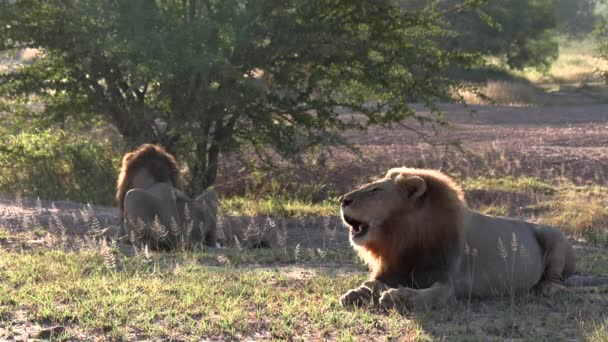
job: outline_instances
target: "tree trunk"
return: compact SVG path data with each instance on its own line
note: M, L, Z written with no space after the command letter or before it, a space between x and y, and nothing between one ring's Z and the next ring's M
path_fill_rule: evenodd
M195 164L190 166L190 175L191 177L189 187L188 185L190 195L195 196L199 195L214 184L217 176L219 155L219 148L215 147L212 147L208 149L200 145L197 149L199 157ZM203 153L205 157L202 157Z
M202 181L202 184L205 189L214 184L217 178L218 166L220 150L216 143L214 141L208 150L207 159L208 160Z

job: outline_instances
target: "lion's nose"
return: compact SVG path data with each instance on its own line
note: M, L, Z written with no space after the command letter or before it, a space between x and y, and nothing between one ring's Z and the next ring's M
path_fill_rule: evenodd
M341 206L344 207L345 207L351 204L352 203L352 199L344 198L342 200Z

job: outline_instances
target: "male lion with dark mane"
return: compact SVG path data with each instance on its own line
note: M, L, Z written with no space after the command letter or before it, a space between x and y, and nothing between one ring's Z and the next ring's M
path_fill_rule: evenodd
M565 281L576 270L573 248L563 233L555 228L506 218L483 215L467 208L461 188L450 178L438 171L402 167L389 170L385 177L365 185L343 196L341 207L343 222L349 227L351 244L371 269L371 279L363 283L360 287L350 290L340 298L341 306L370 302L383 308L423 308L444 304L456 297L463 298L493 296L535 290L539 293L549 294L564 285Z
M216 234L218 195L214 190L208 190L202 195L193 200L183 192L184 184L183 176L174 157L158 145L150 144L143 144L135 150L124 155L116 189L116 199L119 205L122 224L121 234L133 242L140 241L154 248L173 249L185 242L193 247L203 243L212 247L216 247Z

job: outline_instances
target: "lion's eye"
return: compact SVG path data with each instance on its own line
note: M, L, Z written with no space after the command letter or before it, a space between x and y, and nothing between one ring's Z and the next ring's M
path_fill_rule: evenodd
M372 189L371 188L370 192L377 192L382 190L382 188L377 187Z

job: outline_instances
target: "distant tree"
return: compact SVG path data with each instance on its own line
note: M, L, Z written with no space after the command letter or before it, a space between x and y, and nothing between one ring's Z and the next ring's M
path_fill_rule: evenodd
M592 32L599 18L596 10L601 0L560 0L558 8L558 27L561 33L572 35L585 35Z
M0 75L0 97L11 103L9 110L13 115L26 111L29 124L46 125L99 121L112 124L131 146L146 142L159 142L188 163L193 193L214 184L220 155L248 145L260 153L270 150L292 159L312 149L344 143L338 133L347 128L398 122L415 114L407 104L414 100L432 107L439 99L446 99L455 83L443 75L450 66L465 67L476 61L476 56L442 48L436 41L444 34L440 12L431 8L409 13L390 0L256 0L111 0L18 0L13 4L0 0L0 41L4 49L39 48L43 52L35 62L14 72ZM17 105L33 98L45 104L41 113ZM338 116L341 109L362 113L365 119ZM431 116L419 120L435 120Z
M542 68L547 68L558 56L558 45L555 39L553 31L557 26L556 15L557 0L501 0L485 2L478 11L468 11L463 15L454 16L450 19L459 35L457 39L448 41L448 45L468 51L494 55L503 57L510 68L521 69L527 66Z
M402 6L408 9L419 10L423 8L460 9L456 11L448 10L446 15L448 27L454 34L448 38L444 38L441 46L447 49L459 49L465 51L500 57L504 60L509 67L519 69L526 67L547 68L558 56L558 46L554 32L557 25L557 0L502 0L498 1L462 0L439 0L435 1L417 0L401 0ZM458 6L463 4L469 4L473 6Z

